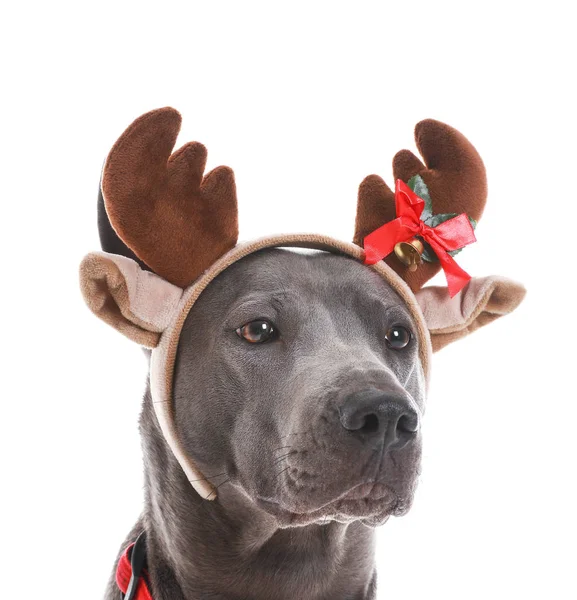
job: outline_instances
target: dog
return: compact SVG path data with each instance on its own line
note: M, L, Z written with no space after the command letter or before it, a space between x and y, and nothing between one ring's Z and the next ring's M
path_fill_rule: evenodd
M162 356L173 354L168 380L155 376L155 350L150 351L151 370L140 421L145 470L144 510L123 543L104 597L108 600L124 598L119 573L124 560L132 563L132 580L125 588L127 598L236 600L370 600L376 598L375 528L411 509L420 471L422 432L430 353L514 309L524 296L522 287L501 277L470 280L455 303L444 288L406 287L388 265L368 269L359 246L344 247L321 238L297 237L297 244L284 238L240 252L214 270L214 256L177 286L153 274L145 251L126 243L126 218L114 211L122 202L111 199L119 178L113 175L116 161L131 155L130 139L152 124L164 127L173 114L157 111L129 128L108 159L99 204L101 238L105 252L85 259L80 275L86 301L96 314L142 345L155 349L173 314L182 320ZM165 166L179 128L167 141L168 150L156 153L159 132L135 139L134 148ZM358 216L369 205L386 189L374 177L361 186ZM145 573L140 581L134 578L136 549L146 546ZM463 144L458 132L436 123L432 130L445 144L449 134ZM181 289L198 278L206 283L191 285L186 309ZM430 163L430 137L417 142ZM166 179L150 176L149 187L159 181L166 195ZM163 304L151 317L150 297ZM357 215L357 234L366 239ZM306 251L285 248L292 245L309 247ZM164 385L168 397L157 399ZM124 166L121 177L131 179Z
M411 317L401 301L382 279L352 259L322 253L314 256L273 249L249 256L226 270L207 288L185 322L177 355L174 391L176 421L185 446L218 489L219 503L200 500L164 442L147 393L140 423L146 465L144 513L123 546L134 541L137 533L146 529L150 578L162 582L160 599L215 598L294 599L298 598L367 599L375 595L374 526L409 510L417 482L421 450L421 420L424 407L424 380L420 373ZM107 600L117 600L119 595L114 578L109 585Z

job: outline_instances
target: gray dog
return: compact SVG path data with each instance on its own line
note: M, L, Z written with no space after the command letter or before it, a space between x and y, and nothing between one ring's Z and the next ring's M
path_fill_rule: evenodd
M94 253L84 260L80 278L87 303L96 314L138 343L150 349L151 374L140 421L145 465L144 510L123 544L106 593L106 600L132 599L177 600L366 600L376 598L375 527L410 510L420 469L422 426L429 353L516 308L523 296L522 286L501 278L473 279L453 302L444 288L407 287L385 263L368 269L362 248L315 236L286 237L242 250L218 251L188 278L170 273L126 233L127 213L117 212L128 203L117 190L121 180L137 186L154 170L146 161L160 165L165 170L147 180L146 193L175 191L165 183L183 150L169 158L178 128L163 142L163 133L176 117L167 108L144 116L129 128L110 154L103 177L99 219L103 249L113 254ZM472 146L457 132L437 122L427 122L438 142L457 141L471 164ZM359 213L369 194L382 194L385 189L374 177L360 190ZM123 560L132 562L132 580L123 588L118 578ZM116 164L127 159L147 168L134 178L124 163L117 173ZM216 188L205 184L210 174L198 180L199 198ZM320 250L303 252L277 247L297 245ZM144 570L135 577L136 553ZM420 147L429 164L431 150ZM148 227L143 239L157 234ZM139 151L145 159L134 160Z

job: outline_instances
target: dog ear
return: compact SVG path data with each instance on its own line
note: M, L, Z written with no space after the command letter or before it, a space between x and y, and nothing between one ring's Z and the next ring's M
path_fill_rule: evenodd
M432 345L434 352L500 317L510 313L518 307L525 295L525 289L521 284L502 277L494 276L480 278L473 278L457 297L450 298L449 292L446 287L431 286L423 288L416 293L416 297L424 315L431 337Z
M94 314L130 339L147 348L154 348L158 343L161 334L170 323L173 317L183 293L182 289L170 283L153 273L144 270L133 260L126 257L102 252L95 252L87 255L83 260L80 267L80 282L82 294L87 305Z

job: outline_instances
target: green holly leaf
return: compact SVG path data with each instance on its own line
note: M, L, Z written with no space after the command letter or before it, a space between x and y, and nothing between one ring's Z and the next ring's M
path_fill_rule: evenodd
M424 200L425 204L423 211L420 219L424 221L432 216L432 200L427 186L420 175L414 175L407 183L408 187L419 197Z
M441 213L443 214L432 215L426 219L422 219L427 225L433 228L438 227L436 226L459 215L456 213Z
M433 228L446 221L457 216L457 213L446 213L442 214L434 215L425 220L426 224ZM438 261L438 258L432 247L421 238L419 237L423 243L424 249L421 258L426 262L434 262ZM448 254L454 257L456 255L464 249L460 248L453 251L449 251ZM477 225L477 220L468 217L472 227L474 230Z
M433 262L437 262L438 260L436 253L433 251L432 247L419 236L419 238L423 244L424 248L423 252L421 255L421 259L426 262L432 263Z

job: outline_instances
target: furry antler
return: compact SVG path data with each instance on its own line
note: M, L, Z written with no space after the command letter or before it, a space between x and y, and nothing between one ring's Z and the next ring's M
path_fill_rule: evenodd
M415 175L421 175L429 190L434 213L465 213L476 221L481 217L487 197L486 173L482 160L472 144L459 132L446 124L430 119L419 122L415 128L415 138L418 149L425 162L425 166L411 151L402 150L395 155L393 162L394 178L406 182ZM368 234L396 218L394 193L378 175L369 175L361 184L359 190L354 242L360 246ZM439 262L423 262L415 271L411 271L392 254L384 259L408 284L415 293L442 268Z
M135 120L118 140L110 152L103 171L102 188L106 210L112 226L119 237L137 256L156 273L168 281L180 287L186 287L221 256L236 245L238 234L236 192L233 171L227 167L219 166L203 177L207 154L206 148L198 142L188 143L171 155L181 124L181 115L173 108L163 108L148 113Z

